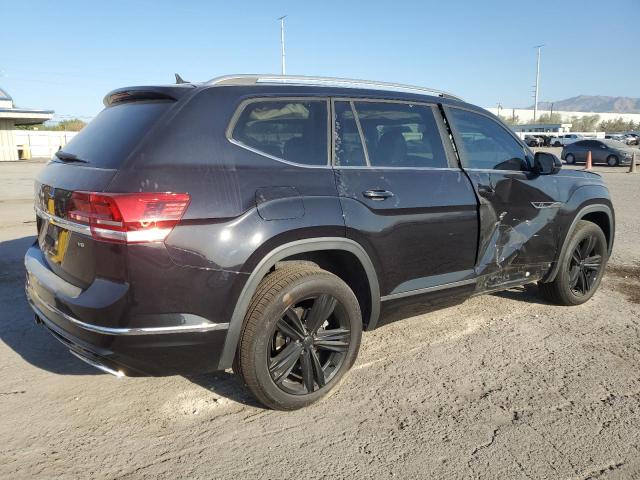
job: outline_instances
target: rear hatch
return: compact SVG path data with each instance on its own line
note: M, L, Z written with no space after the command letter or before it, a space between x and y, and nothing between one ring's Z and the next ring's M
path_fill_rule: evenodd
M175 100L168 95L156 92L127 91L123 90L108 95L105 100L107 107L66 145L39 174L35 186L35 205L37 216L38 241L44 260L55 273L68 282L82 288L88 287L97 275L116 280L125 280L125 261L121 251L124 246L115 242L96 240L89 222L81 213L87 209L89 194L106 191L112 179L128 158L162 116L168 111Z

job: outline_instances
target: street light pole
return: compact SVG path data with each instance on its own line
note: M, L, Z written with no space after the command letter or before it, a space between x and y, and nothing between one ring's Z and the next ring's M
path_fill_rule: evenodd
M281 75L286 75L285 50L284 26L284 20L287 16L285 15L278 18L279 21L280 19L281 29Z
M538 108L539 86L540 62L541 49L544 45L538 45L533 48L537 48L537 54L536 77L535 87L534 108L534 122L536 121L537 117Z

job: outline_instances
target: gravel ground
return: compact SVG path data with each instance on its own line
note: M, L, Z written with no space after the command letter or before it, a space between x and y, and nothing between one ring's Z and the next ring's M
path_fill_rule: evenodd
M0 478L347 478L546 478L551 479L640 478L640 218L640 175L625 174L623 168L599 168L612 191L617 215L617 236L613 257L600 291L585 305L566 309L541 303L533 286L477 298L449 308L396 321L366 335L355 367L332 397L302 411L284 413L265 410L256 405L237 380L227 372L190 378L179 377L118 379L95 371L72 356L42 328L36 326L24 297L22 255L34 237L30 181L42 164L0 164L3 188L0 194L0 410Z

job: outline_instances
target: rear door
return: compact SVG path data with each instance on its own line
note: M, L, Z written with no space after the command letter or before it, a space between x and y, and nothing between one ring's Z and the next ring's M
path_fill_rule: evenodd
M571 152L574 156L577 162L586 162L586 153L588 149L588 141L580 141L573 144L570 146Z
M586 141L591 144L592 158L593 163L606 163L607 158L610 154L609 149L607 145L599 141L595 140Z
M456 107L444 107L451 127L463 167L474 185L480 202L480 234L478 265L478 275L484 275L485 287L490 288L511 282L517 282L546 270L555 257L556 249L556 217L559 210L557 176L550 175L542 176L532 172L530 166L533 160L531 153L506 127L491 117L475 110Z
M446 284L471 285L477 245L477 202L472 186L462 171L453 162L451 145L443 144L444 129L438 108L433 105L392 101L357 99L334 99L333 104L334 126L334 167L348 235L364 246L380 268L379 276L383 297L391 298L419 293Z

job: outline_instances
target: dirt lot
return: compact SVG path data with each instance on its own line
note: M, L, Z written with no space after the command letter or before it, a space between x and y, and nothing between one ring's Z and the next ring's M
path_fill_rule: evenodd
M608 273L599 292L585 305L567 309L541 303L534 287L477 298L446 309L392 323L365 335L358 362L334 395L319 404L295 413L272 412L258 407L230 373L186 378L181 377L120 379L100 373L76 359L35 322L24 297L22 255L34 237L31 179L43 164L0 163L0 306L0 478L385 478L546 478L551 479L640 478L640 174L629 175L621 168L599 168L611 189L617 212L617 240Z

